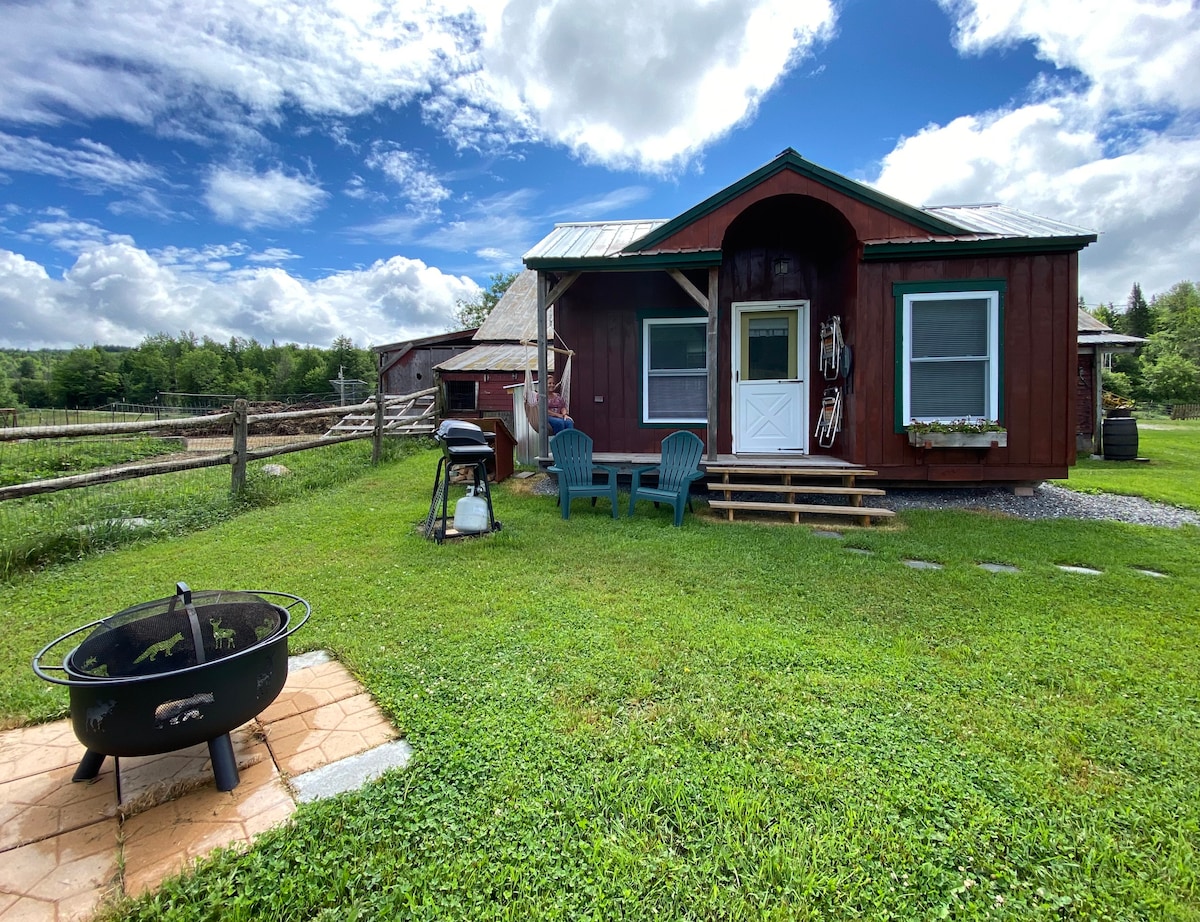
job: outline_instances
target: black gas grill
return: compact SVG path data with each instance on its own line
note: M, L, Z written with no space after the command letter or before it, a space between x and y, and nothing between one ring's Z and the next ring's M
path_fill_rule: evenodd
M486 466L495 459L494 433L486 431L477 425L463 420L445 419L433 435L443 451L438 463L429 512L424 524L425 536L434 538L439 544L447 538L464 536L453 528L449 520L451 515L449 501L454 475L466 472L474 495L485 499L487 506L487 528L479 534L500 530L501 526L494 516Z

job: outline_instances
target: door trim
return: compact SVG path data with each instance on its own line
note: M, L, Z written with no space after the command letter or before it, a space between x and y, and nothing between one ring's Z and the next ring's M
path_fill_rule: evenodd
M796 310L796 381L800 386L800 417L797 449L772 451L770 455L808 455L810 447L808 428L810 395L809 326L810 301L806 299L764 301L741 301L732 303L731 330L731 393L730 408L732 449L734 454L765 454L739 448L738 392L742 354L742 322L744 314Z

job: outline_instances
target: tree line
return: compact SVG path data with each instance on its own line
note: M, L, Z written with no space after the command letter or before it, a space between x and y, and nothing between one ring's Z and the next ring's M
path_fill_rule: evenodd
M376 376L374 355L368 350L356 347L349 337L337 337L329 349L272 343L266 346L255 340L236 337L224 343L186 333L175 336L162 334L146 337L136 348L96 345L65 350L0 350L0 406L36 408L95 408L116 402L153 405L161 393L210 394L244 397L252 400L336 393L330 381L339 377L366 381L373 392Z
M1155 295L1147 303L1139 283L1134 283L1124 309L1119 310L1111 303L1092 308L1090 312L1117 332L1146 339L1136 354L1113 355L1112 370L1106 370L1103 377L1104 388L1115 395L1147 404L1200 403L1200 290L1192 281L1182 281L1171 287L1167 292Z

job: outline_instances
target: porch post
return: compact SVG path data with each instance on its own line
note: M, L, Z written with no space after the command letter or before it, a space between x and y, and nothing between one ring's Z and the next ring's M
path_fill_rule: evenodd
M548 346L547 299L549 284L547 276L541 271L537 272L537 363L538 379L536 383L538 395L538 457L549 457L549 429L547 408L548 362Z
M718 459L717 445L719 394L718 367L718 266L709 267L708 280L708 297L706 337L707 409L707 448L708 460L714 462Z

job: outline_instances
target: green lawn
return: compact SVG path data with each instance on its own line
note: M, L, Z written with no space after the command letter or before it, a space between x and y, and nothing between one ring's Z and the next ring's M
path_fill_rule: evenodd
M258 510L192 535L120 550L0 585L0 715L16 721L62 715L66 697L35 679L27 663L37 648L58 633L136 602L171 594L178 579L200 588L262 588L297 593L313 603L313 615L293 649L328 648L361 679L416 750L412 764L357 793L307 807L245 854L224 853L117 914L129 919L934 919L1200 919L1200 529L1169 530L1089 521L1019 521L962 512L906 512L896 524L823 539L804 527L721 522L700 514L674 530L666 508L613 522L604 499L562 522L551 497L532 495L510 480L494 491L503 532L441 547L418 536L438 454L430 451L400 460L317 497ZM1065 573L1056 564L1093 565L1099 577ZM939 572L907 568L907 557L941 562ZM985 572L978 562L1015 564L1018 574Z
M1200 458L1200 420L1181 421L1155 419L1138 421L1139 453L1146 461L1109 461L1081 459L1063 484L1077 490L1088 492L1098 491L1140 496L1157 501L1200 510Z

